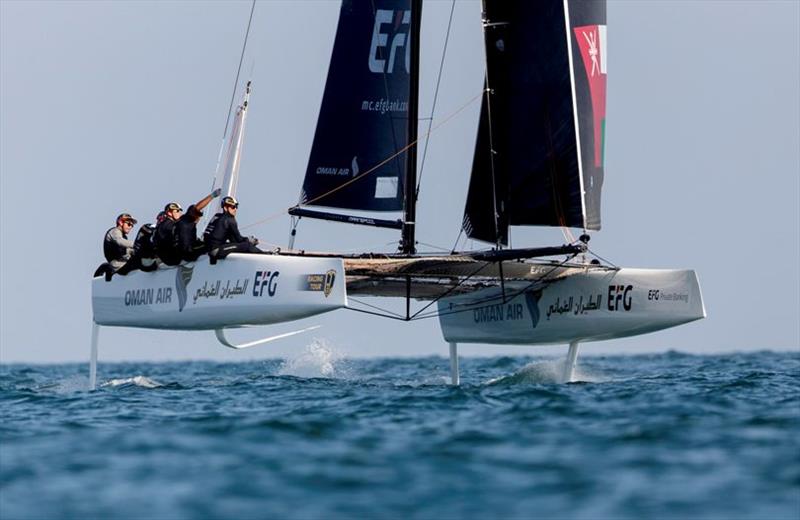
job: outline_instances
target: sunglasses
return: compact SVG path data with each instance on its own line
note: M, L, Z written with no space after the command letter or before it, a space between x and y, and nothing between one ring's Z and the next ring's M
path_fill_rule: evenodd
M234 209L238 209L238 204L236 205L226 205L226 207Z

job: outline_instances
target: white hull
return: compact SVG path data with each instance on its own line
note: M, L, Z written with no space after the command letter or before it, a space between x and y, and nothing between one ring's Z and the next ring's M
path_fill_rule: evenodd
M266 325L304 318L344 307L347 303L343 263L340 258L312 258L254 254L233 254L211 266L207 255L190 265L159 269L154 272L135 271L125 276L115 275L109 283L102 277L94 278L92 284L92 300L94 320L98 325L183 330L206 330L255 325Z
M704 318L705 312L697 276L693 270L659 270L626 268L616 271L590 270L569 276L545 286L507 285L506 294L514 296L503 303L500 289L494 288L438 301L440 323L445 340L449 342L537 345L605 340L648 333Z

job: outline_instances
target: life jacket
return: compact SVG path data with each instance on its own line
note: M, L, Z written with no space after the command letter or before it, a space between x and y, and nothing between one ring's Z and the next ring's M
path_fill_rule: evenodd
M134 254L141 258L151 258L155 257L155 247L153 241L153 236L155 229L152 224L147 224L143 225L137 234L134 244Z

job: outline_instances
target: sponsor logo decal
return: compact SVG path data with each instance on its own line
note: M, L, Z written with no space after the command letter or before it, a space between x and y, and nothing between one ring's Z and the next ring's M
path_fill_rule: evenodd
M373 31L368 62L369 70L374 73L394 74L397 54L399 49L405 47L404 65L406 74L410 69L410 47L407 43L408 38L407 34L409 29L411 18L411 10L395 10L377 9L375 14ZM389 32L383 32L388 24ZM391 35L391 43L388 42Z
M368 112L378 112L382 115L388 112L408 112L408 101L403 100L398 98L394 100L391 100L384 98L379 99L371 99L363 100L361 104L361 111Z
M608 288L608 294L607 309L610 311L618 311L624 309L624 311L630 311L632 307L632 297L631 293L633 289L633 285L610 285Z
M316 175L339 176L351 176L351 169L349 168L325 167L321 166L316 168L315 173ZM353 172L354 177L358 172Z
M661 289L648 290L648 300L655 301L681 301L688 304L689 298L689 293L675 293L677 292Z
M472 309L472 319L475 324L502 323L521 320L525 320L524 311L527 308L531 323L532 328L536 328L539 322L540 314L538 304L543 292L540 289L535 291L528 291L523 294L524 303L515 303L520 300L516 298L510 302L488 305ZM454 306L450 302L450 310L452 313Z
M524 293L526 303L531 318L532 324L532 328L536 329L540 316L538 305L540 299L542 295L542 291L540 290L538 291L528 291Z
M176 292L178 296L179 312L183 310L187 301L188 297L187 287L191 280L193 273L193 266L189 266L179 265L176 270Z
M517 320L523 319L523 304L497 304L480 307L473 310L473 319L475 323L492 323Z
M223 287L220 279L215 282L204 282L203 286L197 289L193 297L193 303L196 304L199 299L209 299L217 297L220 299L229 299L244 294L247 290L249 279L245 278L241 279L237 279L232 287L232 280L228 279Z
M551 316L571 313L576 316L580 315L584 315L591 311L601 308L602 294L590 295L587 299L582 295L565 297L563 302L559 295L554 302L548 306L547 313L547 321Z
M594 167L602 167L604 162L604 151L606 108L606 88L607 80L606 57L606 25L591 25L589 26L575 27L573 31L576 38L588 80L592 104L594 135Z
M162 287L157 289L153 288L129 290L125 292L124 299L125 306L130 306L151 305L155 303L170 303L172 295L172 287Z
M301 289L308 291L319 291L323 292L326 298L329 296L333 288L336 276L336 270L330 270L323 274L311 274L306 276L305 284Z
M277 279L279 276L279 271L272 272L270 271L256 271L252 293L253 297L263 297L265 290L268 297L274 297L277 291Z

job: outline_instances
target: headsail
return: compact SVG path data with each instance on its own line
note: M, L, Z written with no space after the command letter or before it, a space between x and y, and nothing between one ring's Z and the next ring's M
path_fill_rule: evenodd
M398 211L403 209L406 154L400 153L408 143L410 72L410 53L409 30L411 23L411 0L374 0L370 2L355 0L343 0L321 109L299 204L372 211Z
M565 226L600 230L600 194L603 177L603 148L605 117L605 2L601 0L555 0L531 2L512 2L484 0L484 24L487 66L487 89L483 103L463 228L470 237L490 242L507 243L507 225Z

